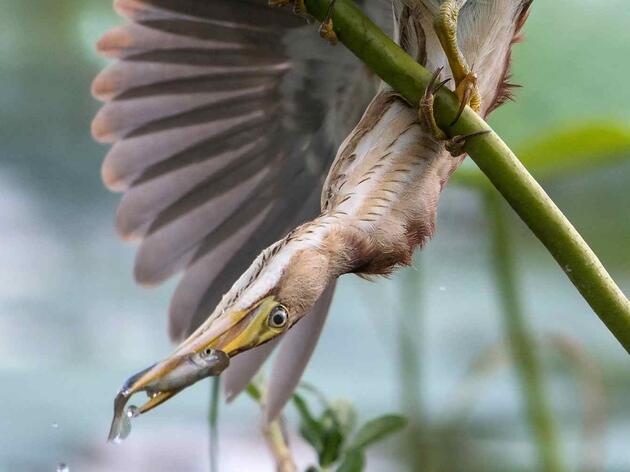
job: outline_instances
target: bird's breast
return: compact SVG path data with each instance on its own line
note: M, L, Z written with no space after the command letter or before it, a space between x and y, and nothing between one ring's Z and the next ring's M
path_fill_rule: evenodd
M379 273L384 271L383 265L395 265L409 262L414 248L429 239L433 232L438 198L444 183L462 160L452 158L444 149L444 145L436 140L422 128L418 121L417 110L394 92L384 90L375 97L359 123L340 148L327 179L322 196L322 206L324 213L337 220L339 225L351 226L356 231L365 233L376 248L375 257L381 254L387 259L374 264L380 267Z

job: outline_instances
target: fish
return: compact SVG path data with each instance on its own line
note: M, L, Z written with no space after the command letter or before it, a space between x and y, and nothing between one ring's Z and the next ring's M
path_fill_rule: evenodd
M114 442L120 442L129 435L131 428L130 419L138 416L154 408L187 387L205 378L221 374L229 365L229 356L223 351L216 349L208 349L202 352L196 352L173 358L163 362L163 369L167 371L165 375L154 378L147 378L147 374L156 368L159 364L154 364L129 377L121 387L114 399L114 413L107 441ZM145 392L150 400L140 407L133 406L125 407L133 395L139 392Z

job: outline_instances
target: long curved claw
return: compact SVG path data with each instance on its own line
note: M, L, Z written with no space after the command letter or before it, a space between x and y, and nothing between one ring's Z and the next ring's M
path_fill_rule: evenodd
M444 142L446 149L454 158L464 153L463 149L468 139L477 136L487 134L487 130L475 132L465 135L461 135L455 136L449 139L445 132L440 129L435 119L433 107L434 103L434 96L450 79L439 81L438 80L443 68L436 69L432 76L420 102L419 109L419 119L421 127L433 136L436 140ZM454 122L456 122L467 103L463 102L458 115ZM470 91L465 96L470 96Z
M451 79L446 79L439 82L437 81L443 69L444 68L440 67L435 70L419 104L419 117L420 123L423 129L428 132L437 140L441 141L447 139L447 135L438 127L434 114L434 95Z
M477 112L480 110L480 104L479 93L477 87L477 77L473 72L469 72L457 84L455 92L459 99L459 103L460 105L455 119L452 121L451 126L458 122L467 104Z

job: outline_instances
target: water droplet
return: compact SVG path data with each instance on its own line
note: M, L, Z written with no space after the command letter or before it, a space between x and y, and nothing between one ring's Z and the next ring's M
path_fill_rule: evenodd
M443 292L447 290L445 286L441 286L438 288L440 289L438 290Z
M58 429L59 427L58 423L54 422L52 424L51 422L51 427L54 429Z
M151 400L152 399L156 397L160 394L161 394L161 392L155 391L153 392L151 392L149 396L150 396Z
M56 472L69 472L70 470L68 466L64 463L59 463L56 468Z
M136 417L140 414L138 406L132 405L128 407L126 411L126 415L128 418L132 418Z

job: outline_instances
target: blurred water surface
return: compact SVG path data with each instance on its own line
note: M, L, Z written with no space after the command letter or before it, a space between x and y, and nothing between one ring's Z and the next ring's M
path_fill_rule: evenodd
M206 418L209 385L203 381L137 422L131 437L121 447L105 444L113 397L124 377L170 352L164 317L174 282L148 292L132 282L133 248L118 241L111 224L117 199L100 185L99 164L105 149L91 142L88 124L98 105L89 96L89 82L103 64L90 46L116 19L107 0L0 0L0 34L0 462L0 471L52 471L62 461L73 471L208 470ZM401 322L418 342L422 376L417 392L432 423L448 417L459 386L473 358L502 339L500 317L488 265L487 225L479 199L471 192L448 187L441 204L438 232L429 247L417 258L416 267L372 284L349 276L342 280L325 333L305 378L331 396L352 399L364 419L386 412L402 410L398 337ZM491 122L510 144L519 146L538 133L571 122L601 117L630 123L629 61L625 60L630 49L630 13L625 0L576 2L536 2L526 29L527 42L517 47L514 59L514 81L527 86L518 92L518 101L498 111ZM537 242L514 220L520 277L528 319L535 334L560 333L578 341L604 373L608 394L608 421L605 443L607 470L630 470L629 359ZM545 184L554 198L597 251L627 294L630 290L630 198L628 190L630 163ZM487 381L468 421L481 429L476 442L485 457L507 456L506 464L532 470L532 450L521 415L521 402L511 370L505 367ZM222 410L222 471L271 470L272 465L258 432L259 416L253 403L241 398ZM562 422L565 456L578 457L581 398L564 367L551 363L548 372L556 417ZM398 470L394 440L373 455L369 470ZM419 281L417 292L402 292L399 283L404 277ZM296 439L301 464L309 462L311 451Z

